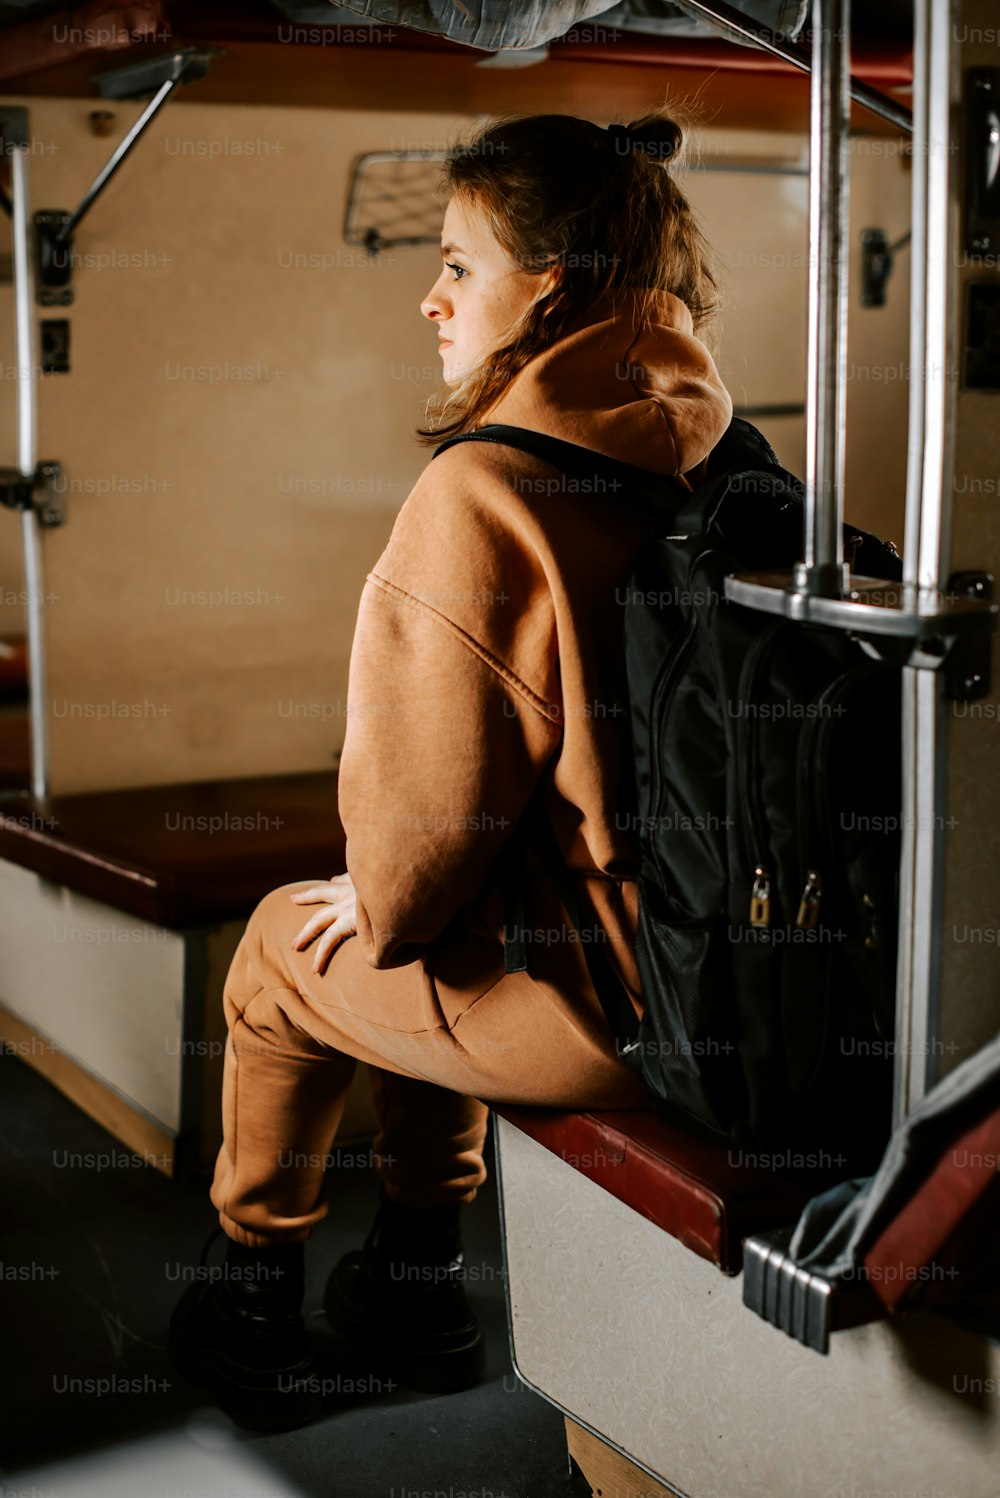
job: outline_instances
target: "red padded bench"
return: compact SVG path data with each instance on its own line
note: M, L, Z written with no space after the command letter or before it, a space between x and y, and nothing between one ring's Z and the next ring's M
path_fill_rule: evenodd
M5 700L26 701L28 694L28 671L26 645L23 637L0 637L0 701Z
M326 879L345 868L346 839L338 816L336 772L318 772L51 796L44 805L26 791L0 797L0 857L115 908L170 929L244 918L271 889L301 879Z
M653 1111L606 1111L570 1112L500 1105L495 1110L501 1117L687 1247L731 1276L742 1269L742 1241L746 1236L796 1220L807 1200L831 1181L829 1177L795 1175L760 1166L740 1165L732 1151L672 1126Z
M0 718L0 790L23 790L30 786L31 777L30 766L30 737L29 722L26 713L14 713Z

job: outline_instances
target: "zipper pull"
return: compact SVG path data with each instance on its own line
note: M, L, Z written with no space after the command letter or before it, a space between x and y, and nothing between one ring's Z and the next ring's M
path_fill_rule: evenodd
M863 897L863 905L869 921L869 932L865 939L865 948L874 949L879 946L879 939L875 905L870 896L866 894Z
M796 927L811 929L817 925L819 917L819 909L822 891L821 878L818 872L814 870L809 870L796 917Z
M751 892L750 909L750 925L756 927L768 927L770 923L770 889L769 878L765 869L757 865Z

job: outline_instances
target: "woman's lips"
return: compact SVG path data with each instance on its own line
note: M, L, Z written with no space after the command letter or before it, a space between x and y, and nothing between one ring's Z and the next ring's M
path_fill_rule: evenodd
M453 341L449 339L439 339L439 349L440 349L446 346L451 346Z

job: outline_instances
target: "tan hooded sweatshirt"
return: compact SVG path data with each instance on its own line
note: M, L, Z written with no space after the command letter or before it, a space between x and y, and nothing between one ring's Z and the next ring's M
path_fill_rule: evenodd
M492 443L459 443L428 463L399 512L389 542L365 581L350 660L346 734L339 775L339 808L347 836L347 866L357 893L357 939L374 969L427 960L432 943L449 941L448 923L469 919L497 874L496 862L536 788L577 887L584 918L598 920L608 939L604 949L642 1011L635 959L638 848L622 638L624 598L632 565L651 529L648 519L616 504L613 493L588 492L538 458ZM634 293L620 291L597 302L555 343L521 369L483 422L528 427L672 478L687 490L732 418L731 400L683 302L664 290L654 328L636 332Z

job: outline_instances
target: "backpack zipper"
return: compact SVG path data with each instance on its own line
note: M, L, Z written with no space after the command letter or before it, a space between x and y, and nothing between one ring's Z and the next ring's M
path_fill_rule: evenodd
M803 885L795 923L798 928L812 929L818 924L822 894L822 875L818 866L824 851L832 854L832 843L827 837L825 850L819 849L820 836L815 787L812 783L816 741L823 718L823 710L836 694L836 689L844 680L843 676L832 679L813 701L815 715L805 725L799 747L797 767L797 791L796 798L800 875Z
M824 713L824 709L831 708L854 688L858 682L891 669L880 663L865 660L833 679L814 701L818 710L800 746L799 767L800 808L809 807L810 815L800 817L800 865L805 881L801 910L809 892L809 881L812 871L808 865L808 846L818 853L822 843L822 855L832 860L835 855L834 838L828 797L820 794L821 776L819 772L828 755L827 748L832 729L832 714ZM814 919L799 924L816 925L819 898L817 893ZM812 835L807 844L803 825L809 821Z
M811 929L818 924L822 890L822 875L817 865L824 857L833 859L834 850L828 803L818 794L820 753L819 744L824 735L824 724L829 724L829 715L823 716L853 685L859 673L867 674L871 663L862 663L834 677L812 702L816 712L804 729L798 757L797 776L798 844L803 890L796 919L796 926Z
M740 798L745 811L742 821L744 847L747 865L754 871L750 895L749 923L753 928L770 926L771 906L770 874L763 861L765 842L757 795L758 745L758 719L742 714L743 730L738 729L736 759ZM766 627L753 641L744 661L737 694L742 705L749 705L751 684L765 651L773 649L778 636L791 621L780 620Z

